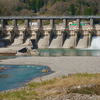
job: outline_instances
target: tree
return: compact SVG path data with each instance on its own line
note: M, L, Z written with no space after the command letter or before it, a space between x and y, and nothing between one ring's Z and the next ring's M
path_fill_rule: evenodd
M30 8L35 11L36 11L36 0L31 0L30 3Z
M62 0L60 1L66 2L66 0Z
M90 15L90 9L88 7L85 12L85 15Z
M77 10L76 15L81 15L81 6L80 4L78 11Z
M91 15L95 15L95 8L94 7L92 8L91 6L90 11Z
M40 0L37 0L36 3L36 9L39 10L40 6Z
M70 10L73 16L74 14L75 16L75 8L74 4L71 4L70 6Z

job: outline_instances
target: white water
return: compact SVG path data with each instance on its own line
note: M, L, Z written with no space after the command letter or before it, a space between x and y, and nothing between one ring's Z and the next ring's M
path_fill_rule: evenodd
M87 49L100 49L100 36L93 36L91 42L91 46Z

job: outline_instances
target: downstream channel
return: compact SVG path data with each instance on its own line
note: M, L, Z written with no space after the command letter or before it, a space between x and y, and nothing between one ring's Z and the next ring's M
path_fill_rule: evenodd
M25 86L24 82L25 83L32 79L33 78L34 78L50 74L53 72L46 66L42 66L26 65L0 65L0 67L2 67L11 68L6 70L5 70L1 72L0 73L0 91L2 91L12 89L23 86L24 84ZM37 49L41 52L40 55L42 57L52 57L50 56L54 57L59 56L59 57L64 56L100 56L100 37L95 36L92 38L91 47L84 49ZM2 61L4 59L13 59L17 57L21 57L19 56L0 56L0 60ZM47 73L42 73L42 70L45 69L49 70L49 72Z

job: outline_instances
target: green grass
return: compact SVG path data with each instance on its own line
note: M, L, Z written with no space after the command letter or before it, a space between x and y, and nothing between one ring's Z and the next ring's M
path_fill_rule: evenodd
M85 74L78 73L76 74L75 75L75 76L80 77L91 77L89 78L93 77L98 78L96 77L100 76L100 73L93 74L83 73Z
M50 84L50 85L55 83L56 79L55 77L54 79L45 81L38 83L35 82L29 83L29 88L37 88L41 86L43 86L49 84Z
M22 25L24 25L24 20L18 20L17 24Z
M28 97L33 96L37 96L37 95L36 91L29 91L28 94L26 90L21 90L23 91L17 91L12 93L8 92L6 93L0 94L0 100L3 100L1 99L5 98L9 100L12 98L14 98L16 100L18 99L23 100L27 100L29 98L26 96L30 96Z

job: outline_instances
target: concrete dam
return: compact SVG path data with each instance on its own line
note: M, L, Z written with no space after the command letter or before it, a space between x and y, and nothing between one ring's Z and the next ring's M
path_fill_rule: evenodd
M21 46L19 45L26 46L32 46L35 48L86 48L90 46L91 46L91 40L93 36L100 36L100 25L94 25L94 19L99 19L99 17L95 18L97 17L92 16L86 17L82 17L76 16L74 17L68 16L66 17L0 17L1 24L0 27L0 47L13 46ZM90 24L88 25L80 25L80 20L82 19L86 19L90 20ZM73 19L76 20L76 25L68 25L68 21L69 19ZM55 20L57 20L58 19L63 21L63 25L55 25ZM37 25L31 25L29 24L29 20L37 20ZM48 25L44 25L42 24L42 20L46 20L45 19L50 21L50 24ZM24 25L19 25L18 26L17 21L21 19L22 20L24 20ZM7 24L7 20L12 20L12 24L10 25Z

